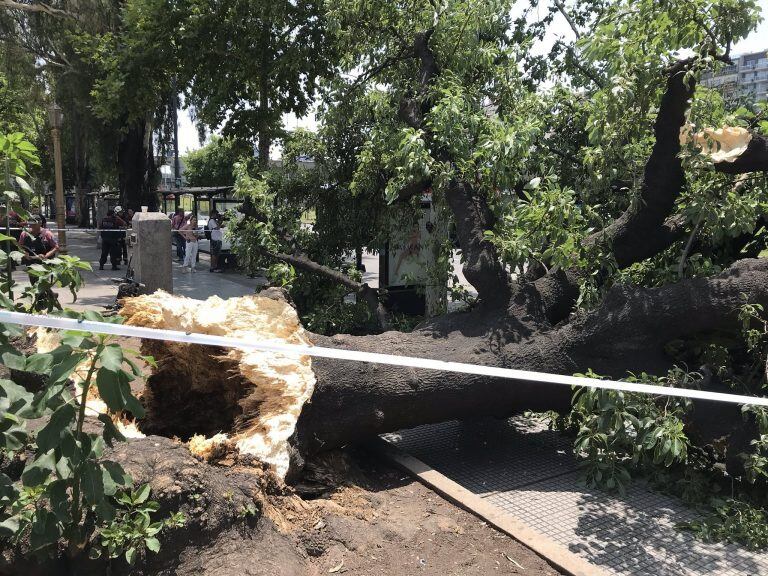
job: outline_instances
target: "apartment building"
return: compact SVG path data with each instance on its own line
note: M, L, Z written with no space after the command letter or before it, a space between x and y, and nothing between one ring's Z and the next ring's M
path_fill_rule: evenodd
M721 67L717 72L705 72L702 79L702 85L719 90L727 100L733 100L740 97L752 102L768 100L768 51L761 51L733 57L733 64Z

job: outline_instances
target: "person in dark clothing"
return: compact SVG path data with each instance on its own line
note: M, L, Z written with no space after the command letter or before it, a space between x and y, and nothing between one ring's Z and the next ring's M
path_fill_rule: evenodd
M180 207L176 209L175 213L171 219L172 237L173 240L176 244L176 252L178 260L183 263L185 259L185 255L186 241L179 231L185 223L185 216L184 209Z
M24 254L21 261L28 267L28 275L30 282L33 286L37 285L40 276L32 267L45 261L55 257L59 250L58 242L50 230L41 226L41 218L33 215L27 222L28 228L21 232L18 241L19 248ZM33 303L34 309L39 311L55 309L61 309L57 295L48 287L38 292Z
M53 234L47 228L43 228L39 217L33 216L28 222L29 230L22 231L18 239L19 246L24 254L22 258L22 263L28 266L52 258L58 252L59 248L58 244Z
M102 249L99 264L102 271L109 255L112 270L119 270L120 256L120 238L123 233L120 229L125 227L125 223L120 218L116 216L114 210L110 209L102 220L99 227L101 229Z

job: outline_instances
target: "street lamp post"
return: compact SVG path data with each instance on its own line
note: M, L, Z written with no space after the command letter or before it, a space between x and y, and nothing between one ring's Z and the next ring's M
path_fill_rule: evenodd
M66 206L64 197L62 167L61 150L61 129L63 121L63 116L61 107L55 102L49 107L49 118L54 148L55 190L56 223L58 230L58 240L61 253L66 253Z

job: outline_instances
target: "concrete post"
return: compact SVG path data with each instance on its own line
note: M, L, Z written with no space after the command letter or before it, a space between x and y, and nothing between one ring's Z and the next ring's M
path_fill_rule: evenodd
M132 221L133 232L136 237L136 243L133 249L133 258L132 263L135 273L135 280L146 286L145 293L152 293L159 289L172 293L173 287L171 253L171 232L170 221L164 214L156 212L143 213L137 211Z

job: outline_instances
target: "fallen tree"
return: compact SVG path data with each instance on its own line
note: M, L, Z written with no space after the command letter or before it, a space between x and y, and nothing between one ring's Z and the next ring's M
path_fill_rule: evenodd
M454 222L463 258L463 274L476 290L480 301L471 311L449 314L429 320L410 333L388 331L378 335L330 337L306 334L288 303L275 301L276 294L226 303L214 299L202 304L161 294L127 301L122 313L134 324L314 343L319 345L566 374L590 371L620 379L630 371L663 375L677 363L667 350L670 342L738 333L743 327L738 313L744 304L768 306L768 259L732 260L724 271L651 288L616 282L609 289L610 268L622 270L660 255L690 232L690 222L678 212L678 204L687 184L682 154L706 142L707 136L695 136L691 147L688 121L701 55L666 65L652 129L653 142L635 194L622 214L582 239L583 249L601 249L602 259L592 268L537 265L514 279L487 231L495 229L496 218L487 184L456 169L446 170L441 190ZM194 349L174 344L145 343L146 350L161 361L147 383L148 418L140 425L150 433L181 436L229 434L239 448L274 463L283 475L299 469L307 455L363 440L380 433L447 419L507 415L525 410L568 412L573 392L567 387L324 359L294 361L293 368L303 381L298 387L288 383L289 362L235 351ZM434 51L436 28L425 28L407 39L397 37L402 49L396 60L382 62L377 74L408 62L408 90L399 91L398 124L420 136L433 171L460 164L455 150L436 127L435 110L444 106L434 88L444 81L440 58ZM756 428L752 418L743 418L740 408L694 403L686 431L701 444L717 443L731 471L738 474ZM699 163L698 169L737 175L768 169L764 136L741 128L733 139L702 149L701 157L711 156L709 166ZM360 286L303 257L273 254L359 291ZM406 202L437 181L431 177L404 181L390 200ZM576 306L586 276L604 291L598 305L586 311ZM706 370L699 386L729 389ZM481 107L474 122L497 126ZM705 52L715 60L729 60L712 49ZM266 362L256 373L253 366Z
M225 432L232 435L212 442L235 442L240 450L276 465L282 476L300 470L307 455L359 442L379 434L431 422L487 416L505 417L524 410L568 412L573 390L563 386L320 358L299 360L266 353L214 349L193 345L145 341L142 350L155 356L159 366L148 379L144 398L148 416L139 426L148 433L188 438ZM127 300L122 312L130 324L289 342L361 350L567 374L590 369L620 378L627 370L664 372L672 365L663 348L669 341L737 324L737 312L744 298L768 305L768 260L742 260L720 276L685 281L658 289L614 288L598 309L555 328L538 329L532 324L511 318L492 307L448 315L407 334L393 332L361 337L345 336L323 337L304 333L293 310L278 292L223 301L214 297L205 302L159 293ZM712 406L699 401L691 414L690 428L700 442L725 441L729 464L736 470L753 434L752 423L742 421L739 406Z

